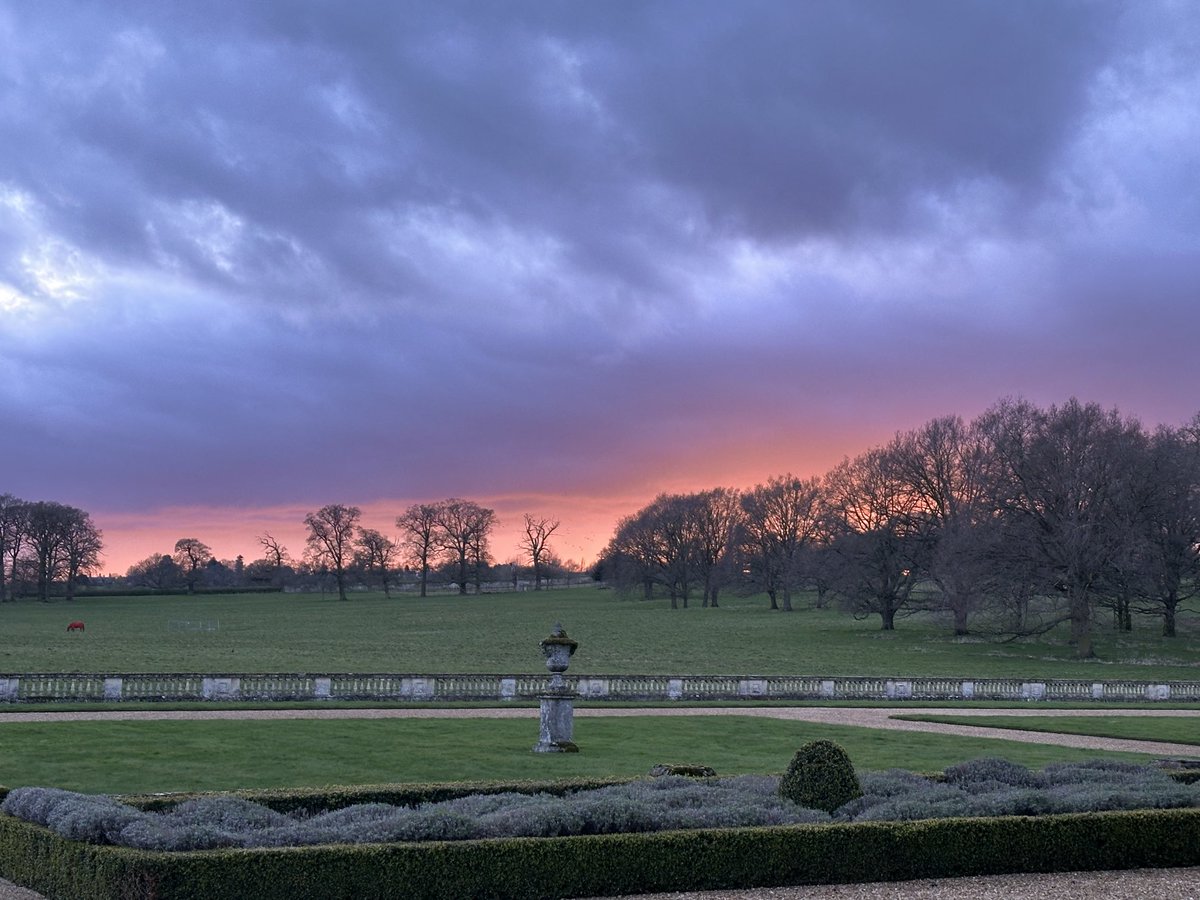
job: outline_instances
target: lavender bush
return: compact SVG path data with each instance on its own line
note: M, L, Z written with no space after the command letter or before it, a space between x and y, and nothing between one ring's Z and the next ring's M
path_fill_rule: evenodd
M900 770L861 774L862 795L830 814L800 807L778 795L779 778L768 776L697 779L671 776L560 795L511 793L471 796L413 807L365 804L313 815L279 812L239 798L217 796L191 800L162 813L143 812L111 798L38 787L13 789L0 807L4 812L50 828L71 839L157 850L185 850L224 847L273 847L321 844L466 839L511 836L546 836L852 821L917 819L956 816L1028 815L1125 809L1200 806L1200 785L1182 785L1157 768L1102 761L1053 765L1035 772L999 759L983 759L947 769L942 779L934 780Z

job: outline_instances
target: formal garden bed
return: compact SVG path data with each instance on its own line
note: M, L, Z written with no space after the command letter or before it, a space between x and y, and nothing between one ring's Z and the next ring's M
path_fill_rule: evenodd
M0 862L7 876L58 897L298 897L321 885L321 896L548 898L636 892L927 877L1010 872L1200 864L1200 784L1160 768L1110 761L1057 764L1035 771L995 758L956 765L933 777L899 770L844 776L835 767L793 764L784 776L692 777L673 775L624 783L578 782L366 788L313 792L118 798L33 787L8 791L0 818ZM817 797L809 806L792 801L797 795Z

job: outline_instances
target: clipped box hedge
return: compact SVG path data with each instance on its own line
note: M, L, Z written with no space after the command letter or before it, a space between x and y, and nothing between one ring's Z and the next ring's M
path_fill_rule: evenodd
M150 852L70 842L45 828L0 815L0 874L60 900L190 898L201 900L335 898L404 898L408 900L466 900L472 898L527 900L650 892L897 880L1007 873L1192 866L1200 865L1200 809L1021 817L953 819L665 832L638 834L248 850L216 850L181 853Z

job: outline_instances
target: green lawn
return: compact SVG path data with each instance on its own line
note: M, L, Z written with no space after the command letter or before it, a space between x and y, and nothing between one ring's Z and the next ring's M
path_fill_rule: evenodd
M1139 759L1135 754L1108 754L1013 742L850 727L830 727L756 717L577 718L574 735L582 750L579 754L535 754L530 751L537 738L537 719L198 721L10 723L0 725L0 784L54 786L89 792L146 792L439 781L472 781L644 775L656 763L697 763L713 766L721 774L782 771L799 745L821 737L842 743L859 769L905 768L928 772L980 756L1001 756L1028 765L1100 756Z
M726 597L719 609L670 610L666 601L643 602L623 599L613 591L585 589L488 595L385 598L378 594L353 594L346 603L327 595L231 595L86 599L45 604L28 601L0 604L0 673L43 672L536 672L542 669L538 643L558 621L581 643L570 670L579 674L791 674L1183 680L1200 680L1200 616L1182 617L1178 639L1161 638L1155 621L1139 620L1132 635L1097 628L1097 660L1075 661L1063 634L1013 644L953 636L945 623L927 615L900 619L895 632L881 632L877 619L860 622L833 610L770 611L762 598ZM180 631L176 625L182 620L218 622L217 631ZM66 624L76 618L87 622L86 633L66 634Z
M897 717L912 720L982 727L1095 736L1121 739L1148 740L1200 745L1200 719L1177 717L1106 717L1056 717L1049 719L1041 717L989 716L933 716L913 715Z

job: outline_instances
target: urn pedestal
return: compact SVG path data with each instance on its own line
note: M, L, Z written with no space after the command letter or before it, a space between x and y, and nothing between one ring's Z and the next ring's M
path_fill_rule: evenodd
M569 664L570 657L576 650L578 643L567 636L561 625L555 625L549 637L540 642L540 647L546 659L547 669L553 674L547 691L539 695L540 707L539 741L532 749L540 753L563 752L578 752L578 747L573 741L573 702L576 695L568 686L563 676Z

